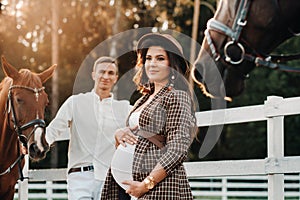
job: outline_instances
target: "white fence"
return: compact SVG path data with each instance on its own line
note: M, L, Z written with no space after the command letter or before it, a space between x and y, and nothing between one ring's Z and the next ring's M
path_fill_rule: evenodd
M204 178L199 177L190 179L190 184L194 198L195 199L214 199L225 200L234 198L235 199L241 199L245 200L247 197L249 200L254 198L267 199L268 194L267 190L268 186L266 176L234 176L230 177L226 177ZM63 200L67 200L67 187L65 181L56 182L58 181L40 181L38 182L30 182L28 186L29 191L28 198L34 200L42 200L40 199L51 200L58 199ZM295 175L285 175L285 199L300 199L300 175L299 174ZM15 199L17 199L18 193L15 194Z
M198 127L214 125L230 124L259 121L267 121L267 146L268 150L266 159L238 160L210 161L208 162L186 162L185 165L187 172L189 178L208 178L232 176L262 176L266 178L267 182L267 189L262 193L266 196L268 200L284 200L285 198L285 174L300 174L300 156L284 157L284 116L300 114L300 97L291 98L273 97L268 97L263 105L249 106L220 110L200 112L196 113ZM25 175L29 175L30 180L37 181L65 180L66 176L65 169L35 170L28 170L28 165L24 167ZM28 181L23 181L19 186L19 200L28 200ZM228 189L222 189L222 192L229 194ZM227 185L231 185L226 179L222 179ZM222 200L226 200L228 196L222 196ZM299 187L296 192L296 197L299 193ZM199 191L199 193L205 193L205 191ZM249 192L249 197L253 196ZM207 199L212 199L208 197Z

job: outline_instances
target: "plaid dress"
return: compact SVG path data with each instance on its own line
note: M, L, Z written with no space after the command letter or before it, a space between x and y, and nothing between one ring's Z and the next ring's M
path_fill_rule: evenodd
M135 148L133 164L133 180L142 182L158 163L164 168L167 174L166 178L160 182L151 190L138 199L153 200L189 200L193 199L183 163L187 156L187 152L192 140L196 125L196 120L193 113L190 96L186 92L174 89L170 90L165 86L154 97L150 103L144 107L140 115L139 122L140 130L150 133L164 135L166 138L166 143L164 148L160 149L146 138L140 136ZM104 187L102 191L101 200L118 200L118 185L113 179L110 169L106 178ZM135 111L140 106L147 101L150 95L146 94L135 105L131 113Z

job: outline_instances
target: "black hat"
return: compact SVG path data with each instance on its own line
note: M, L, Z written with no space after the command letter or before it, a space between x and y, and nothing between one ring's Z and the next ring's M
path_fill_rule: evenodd
M146 46L145 47L143 43L149 39L153 40L152 39L159 41L159 45L160 43L163 47L167 46L166 50L176 54L184 58L183 50L182 47L178 41L172 36L168 34L153 33L150 33L146 34L140 38L137 44L137 51L138 51L144 48L147 48L153 45Z

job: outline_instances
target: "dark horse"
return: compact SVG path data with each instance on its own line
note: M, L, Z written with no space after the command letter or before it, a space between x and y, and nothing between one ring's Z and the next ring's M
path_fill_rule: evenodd
M204 39L198 57L192 70L192 75L194 79L200 86L205 94L210 97L234 97L240 95L244 89L244 80L255 66L262 66L285 71L296 71L296 69L290 68L277 62L300 57L297 55L283 57L277 56L271 56L270 54L275 48L288 39L296 35L300 32L300 25L299 21L300 17L300 0L221 0L213 18L208 21Z
M48 97L44 90L43 84L47 79L51 77L57 65L52 66L43 72L38 74L30 72L28 69L21 69L19 72L2 57L2 67L6 76L0 84L0 112L1 116L0 121L0 129L1 133L0 138L0 200L12 200L14 195L15 185L18 179L24 180L22 169L24 165L24 156L29 150L29 156L34 160L39 160L44 158L49 147L45 139L45 131L44 112L45 108L48 103Z

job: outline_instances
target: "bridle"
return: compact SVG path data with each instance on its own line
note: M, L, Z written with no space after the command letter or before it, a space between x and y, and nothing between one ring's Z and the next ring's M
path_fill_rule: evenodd
M23 89L25 89L33 92L36 98L36 101L38 101L39 93L43 91L44 89L44 87L38 88L33 88L25 86L17 85L14 85L10 86L8 94L8 101L9 107L8 112L9 114L11 108L12 113L12 120L14 124L14 129L17 134L20 141L26 148L28 140L31 136L32 136L36 128L43 128L43 130L46 126L45 121L42 119L35 119L29 122L28 122L21 126L18 123L18 122L14 106L13 101L12 93L11 91L16 88ZM35 127L28 137L26 137L23 133L22 135L22 131L26 130L33 126Z
M247 22L247 15L251 4L251 0L241 0L238 7L237 13L234 20L232 27L232 29L223 23L213 18L209 20L207 24L207 28L205 32L206 39L212 55L215 61L222 59L225 63L233 65L239 65L245 60L249 61L253 63L257 66L261 66L266 67L273 69L277 69L282 71L295 72L300 73L300 69L293 68L285 65L279 64L279 62L291 60L300 59L300 54L290 55L278 55L274 56L270 55L264 55L258 54L256 50L248 47L248 49L251 49L251 53L247 53L245 50L245 44L240 43L242 29L246 26ZM231 39L224 45L223 55L218 51L216 47L210 34L210 31L215 31L224 35ZM238 49L240 53L239 59L232 58L228 49L232 47ZM274 0L275 2L277 12L281 17L282 15L279 7L278 0ZM297 37L299 34L295 33L290 27L287 27L289 32Z
M0 176L10 173L11 169L17 164L18 164L20 179L22 182L24 179L23 173L22 171L21 162L25 155L24 154L20 152L20 144L24 146L27 150L28 149L27 144L29 140L33 135L35 131L38 128L42 128L44 131L46 126L44 119L35 119L28 122L23 125L19 125L16 113L13 102L13 99L12 90L17 88L20 89L24 89L33 92L36 98L36 101L38 101L39 93L43 91L44 91L44 87L39 88L35 88L19 85L11 85L8 92L7 107L7 115L9 119L9 114L11 111L11 115L13 123L15 133L17 133L19 143L17 145L18 153L18 157L4 172L0 173ZM24 131L31 127L34 127L28 136L24 135L23 132Z

